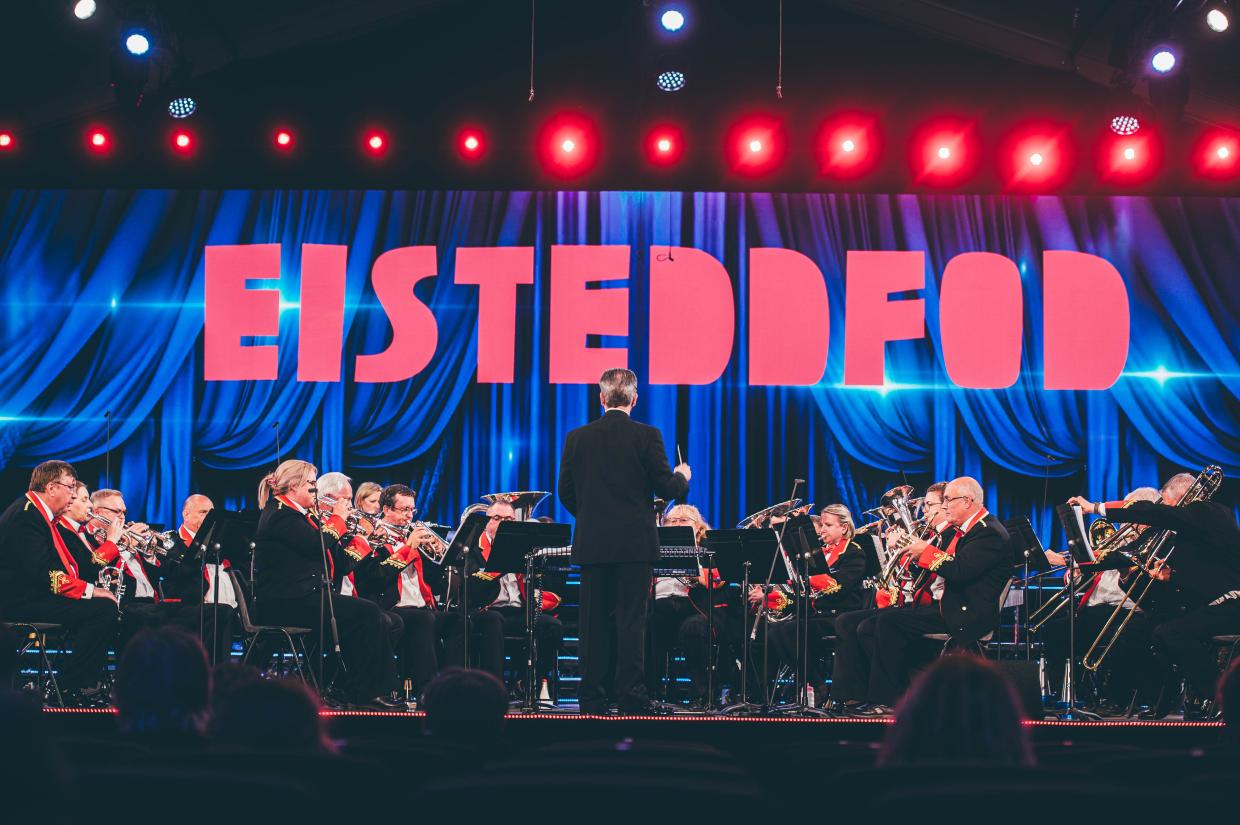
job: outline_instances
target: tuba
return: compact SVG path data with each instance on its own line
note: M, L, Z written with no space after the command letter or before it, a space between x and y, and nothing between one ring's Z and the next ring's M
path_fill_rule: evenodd
M1082 667L1096 673L1126 628L1134 613L1139 609L1151 590L1155 578L1152 567L1155 563L1165 563L1174 553L1174 546L1164 553L1163 548L1175 531L1161 528L1146 540L1144 549L1132 559L1136 567L1137 573L1125 592L1124 597L1115 608L1082 659ZM1221 468L1211 464L1202 470L1175 506L1184 507L1192 503L1211 499L1220 487L1224 476ZM1129 601L1133 606L1121 620L1119 615ZM1121 529L1112 538L1121 534Z

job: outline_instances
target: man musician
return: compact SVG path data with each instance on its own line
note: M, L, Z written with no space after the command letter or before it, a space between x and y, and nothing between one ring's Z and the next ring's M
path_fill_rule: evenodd
M53 460L40 463L33 469L27 493L9 506L0 518L0 598L6 620L61 624L68 631L72 652L58 659L58 682L67 703L77 706L99 704L106 698L96 686L102 677L108 649L118 632L117 605L111 593L83 578L94 571L84 569L55 526L56 519L64 513L77 491L78 482L75 469L67 462Z
M952 649L969 649L999 625L999 597L1010 575L1011 555L1007 530L984 508L982 487L975 479L966 476L953 479L945 488L943 500L952 535L943 548L922 539L912 539L906 548L919 567L934 572L945 584L937 606L914 607L880 611L875 618L875 647L867 695L867 715L887 716L908 679L911 668L909 647L926 634L949 634Z
M631 412L638 399L636 375L625 368L605 370L599 381L599 400L605 411L599 419L569 432L563 445L558 486L560 500L576 519L571 560L581 567L579 656L581 661L580 706L584 713L608 713L610 700L616 700L622 712L643 712L650 708L644 677L644 641L653 565L659 554L658 536L650 502L656 495L670 501L687 495L692 471L686 463L670 469L661 435L656 428L632 420Z
M1137 501L1126 507L1117 502L1095 504L1077 495L1068 501L1116 523L1142 524L1157 529L1174 531L1174 552L1164 564L1155 560L1144 575L1152 575L1160 582L1173 582L1184 600L1185 613L1158 622L1152 632L1154 655L1167 675L1174 664L1199 698L1212 699L1218 675L1212 636L1240 633L1240 536L1240 529L1230 511L1222 504L1204 498L1181 504L1181 500L1197 480L1192 474L1180 473L1168 480L1160 492L1160 501ZM1158 703L1147 715L1155 719L1168 715L1179 692L1168 688L1169 678Z

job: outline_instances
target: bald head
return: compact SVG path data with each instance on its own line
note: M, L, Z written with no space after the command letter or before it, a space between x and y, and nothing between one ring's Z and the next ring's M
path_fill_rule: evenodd
M945 489L943 500L949 522L958 527L962 525L983 508L983 491L977 480L971 477L963 476L949 481Z
M203 494L193 494L186 499L183 505L182 514L184 526L192 532L196 533L200 527L208 512L213 509L213 502Z

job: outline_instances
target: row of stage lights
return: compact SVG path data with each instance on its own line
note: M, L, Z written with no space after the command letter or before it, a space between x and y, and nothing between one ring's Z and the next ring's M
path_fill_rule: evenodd
M1013 130L999 141L997 156L1003 179L1012 187L1045 190L1068 181L1077 162L1067 127L1060 124L1032 123ZM985 152L973 122L947 117L925 123L911 135L907 156L915 185L954 186L968 182L980 168ZM883 138L875 118L851 114L834 117L820 126L813 148L816 167L825 178L860 180L877 168L884 153ZM604 144L594 123L578 114L563 114L547 120L537 134L535 147L538 159L547 174L560 179L582 178L597 166ZM788 140L780 119L757 116L740 119L727 131L724 146L728 167L738 176L756 178L778 173L788 156ZM1098 176L1107 183L1142 183L1158 175L1163 151L1157 136L1146 128L1134 132L1113 129L1100 143L1097 158ZM1223 181L1240 180L1240 133L1213 128L1202 133L1192 151L1192 169L1199 177ZM685 162L691 146L683 129L673 125L651 127L642 140L645 159L653 169L672 171ZM453 148L464 165L482 165L492 153L491 137L481 127L469 126L456 133ZM372 128L361 135L359 150L372 161L380 164L397 149L389 132ZM84 134L85 147L92 155L106 157L119 148L110 128L93 125ZM169 133L169 149L176 155L191 161L199 146L195 131L181 126ZM271 149L279 155L294 156L300 148L298 136L291 127L278 127L270 133ZM0 129L0 155L14 152L20 145L16 133Z

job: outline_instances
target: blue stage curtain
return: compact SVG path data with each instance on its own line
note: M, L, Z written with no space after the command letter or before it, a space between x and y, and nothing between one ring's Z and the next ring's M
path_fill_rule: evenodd
M126 492L132 514L175 524L181 500L210 477L246 480L228 499L248 503L255 474L282 453L365 478L413 483L423 515L449 522L482 493L507 489L554 489L563 436L598 414L596 387L547 384L550 247L555 244L630 244L630 335L600 345L629 347L629 366L643 377L648 363L648 266L652 247L689 245L716 256L731 275L738 316L732 358L721 379L707 386L641 386L637 415L661 428L672 460L678 446L695 467L691 499L718 526L787 496L793 476L809 478L808 499L845 502L859 516L889 486L975 473L1001 515L1030 514L1046 541L1053 532L1049 504L1070 491L1108 499L1174 471L1217 463L1231 476L1240 473L1240 288L1232 274L1240 253L1240 199L606 192L0 191L0 305L4 358L0 360L0 464L16 495L16 470L50 457L93 462L112 444L112 483ZM1106 392L1042 391L1041 259L1044 250L1077 250L1103 256L1123 274L1131 300L1132 342L1125 374ZM1015 386L993 392L951 386L939 354L938 286L948 260L971 250L998 253L1017 262L1024 284L1023 370ZM273 382L202 382L203 248L208 244L280 243L282 253L279 379ZM825 377L814 387L748 387L748 250L758 246L793 248L811 258L824 274L831 306L830 352ZM888 344L886 389L843 387L845 261L848 250L922 250L926 258L926 339ZM438 321L439 343L429 368L405 383L368 385L352 382L354 358L385 349L392 333L369 283L371 264L385 250L408 245L434 245L441 274L417 287ZM476 384L477 288L452 284L456 250L462 246L534 246L536 283L518 289L516 380L512 385ZM296 382L301 244L346 244L348 253L342 383ZM567 516L553 499L545 514Z

